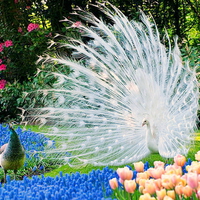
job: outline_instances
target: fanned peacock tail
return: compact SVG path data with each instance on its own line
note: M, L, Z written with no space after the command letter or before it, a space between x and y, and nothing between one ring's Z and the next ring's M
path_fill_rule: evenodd
M39 120L43 124L48 124L54 127L49 135L59 140L57 150L59 158L69 161L71 165L91 163L97 165L119 165L139 160L150 154L147 137L147 127L142 126L143 119L147 119L151 126L151 133L156 135L160 155L164 157L174 157L177 153L186 154L190 146L197 116L198 104L198 90L195 70L189 68L189 63L183 64L177 44L177 39L175 39L175 45L172 51L170 41L167 49L161 42L156 25L149 20L141 11L141 22L129 21L116 7L109 5L110 9L104 5L98 4L99 9L111 20L113 25L106 23L92 14L82 11L76 13L91 26L81 24L80 29L84 36L92 39L86 43L80 40L70 38L71 43L61 45L74 50L74 60L67 57L51 57L47 56L45 61L70 67L71 73L52 72L52 76L59 78L54 87L38 91L46 94L46 106L41 108L33 108L27 109L25 119L30 118ZM67 151L70 155L66 156Z

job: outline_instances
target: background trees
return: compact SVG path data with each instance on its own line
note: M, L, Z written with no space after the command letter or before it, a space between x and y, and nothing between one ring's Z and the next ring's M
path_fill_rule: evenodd
M60 22L64 17L73 18L74 16L70 14L74 7L78 6L103 17L102 13L94 7L90 6L90 3L95 4L95 0L9 0L0 0L0 64L6 65L6 69L0 71L0 122L13 118L15 119L19 111L16 107L20 107L23 103L22 96L22 91L37 89L37 84L42 85L44 80L34 77L39 66L36 63L38 56L43 54L47 49L48 43L57 33L64 34L74 34L74 30L70 29L66 30L67 24ZM119 8L130 19L138 19L139 15L139 9L143 10L147 14L151 14L154 18L158 26L160 33L164 36L166 28L171 37L175 35L179 35L179 44L182 48L183 58L190 58L192 67L196 67L198 63L200 30L200 4L198 0L122 0L110 0L110 2ZM39 28L32 31L27 30L29 23L38 24ZM5 41L12 41L12 45L5 47ZM2 84L4 79L6 82L6 87Z

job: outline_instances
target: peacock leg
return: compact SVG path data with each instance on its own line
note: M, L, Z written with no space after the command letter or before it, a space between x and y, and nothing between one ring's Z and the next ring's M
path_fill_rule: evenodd
M16 180L16 178L17 170L14 170L14 180Z

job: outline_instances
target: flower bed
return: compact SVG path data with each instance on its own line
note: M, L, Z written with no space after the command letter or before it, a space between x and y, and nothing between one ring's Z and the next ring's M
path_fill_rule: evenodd
M21 181L17 181L13 180L11 181L7 177L7 183L0 187L0 200L9 200L13 199L22 200L28 199L29 200L46 200L44 199L53 200L112 200L108 197L113 193L109 185L109 180L116 176L116 172L107 167L102 170L94 170L88 174L84 174L76 173L63 175L61 174L55 178L49 177L44 177L42 174L42 177L34 176L30 179L26 177Z
M34 176L30 179L26 177L21 181L18 181L7 179L8 182L0 187L0 200L11 199L17 199L21 200L26 199L42 200L46 199L51 200L107 200L115 199L124 200L161 200L184 199L192 200L195 199L200 199L199 192L200 194L200 162L194 161L192 162L189 158L186 163L185 157L178 155L175 163L171 165L166 165L162 162L158 161L154 161L154 167L149 167L148 162L144 164L141 162L133 164L135 169L133 171L129 165L123 168L119 168L116 172L106 166L103 170L94 170L88 174L73 173L64 175L60 171L60 175L55 178L42 176L41 178ZM195 156L199 160L200 153L199 151Z
M114 191L114 196L121 200L133 199L146 200L171 200L178 199L176 200L185 199L191 200L200 199L200 150L195 155L196 161L191 162L190 158L186 163L186 159L183 155L178 155L174 157L174 163L170 165L165 165L165 163L158 161L154 161L154 167L146 168L144 164L141 162L134 163L135 171L133 171L127 167L117 169L118 178L114 178L109 181L111 187Z

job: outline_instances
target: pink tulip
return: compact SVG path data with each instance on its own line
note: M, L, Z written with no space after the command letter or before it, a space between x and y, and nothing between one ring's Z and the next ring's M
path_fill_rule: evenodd
M138 184L139 180L140 179L149 179L149 173L147 172L140 172L142 173L137 173L136 181Z
M178 155L174 157L174 161L176 165L181 166L181 167L185 165L186 160L185 156L178 154Z
M134 192L136 188L136 184L135 180L125 180L124 182L124 186L125 190L129 193L134 193Z
M182 193L183 185L177 185L176 187L175 185L175 190L176 194L181 195L182 195Z
M167 196L171 197L170 198L174 200L176 198L175 191L173 190L168 190L167 192Z
M154 179L154 184L156 188L156 190L160 190L163 189L161 179L156 179L155 181Z
M188 185L182 188L182 192L185 197L191 197L193 192L192 188Z
M198 177L197 173L188 173L187 176L187 183L191 188L196 189L198 186Z
M166 190L164 189L160 189L162 190L158 190L157 189L156 194L158 200L163 200L166 195Z
M109 180L109 184L112 189L115 190L117 187L118 189L118 183L116 178L112 178L114 179Z
M164 168L165 164L164 162L158 161L154 161L154 167L156 168L160 167Z
M174 185L173 183L170 175L163 175L161 176L161 180L162 186L166 189L173 189Z
M156 187L154 183L154 180L152 179L148 180L146 180L145 185L145 187L143 191L144 195L145 193L149 193L151 195L155 193L156 191Z
M138 172L144 172L144 163L140 161L141 162L137 162L133 163L134 165L135 170Z
M147 193L145 194L140 196L139 200L156 200L156 198L155 197L151 197L151 195Z
M119 175L122 185L124 181L125 180L131 180L133 176L133 171L128 168L129 167L125 167L123 168L118 168L117 170L117 174Z
M175 164L173 165L168 165L165 169L165 174L173 174L182 175L182 167Z
M157 169L153 168L149 168L148 171L149 175L153 178L156 179L161 178L161 175L165 173L165 172L164 168L160 167L156 168Z
M163 200L173 200L171 197L167 196L165 196Z

